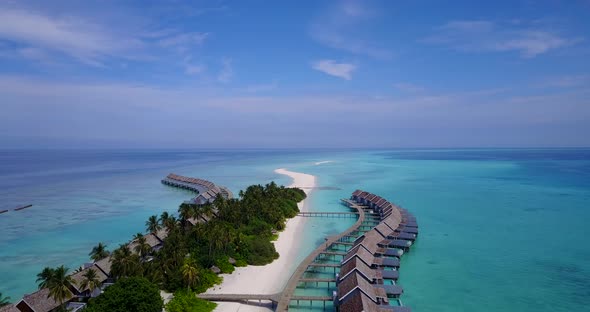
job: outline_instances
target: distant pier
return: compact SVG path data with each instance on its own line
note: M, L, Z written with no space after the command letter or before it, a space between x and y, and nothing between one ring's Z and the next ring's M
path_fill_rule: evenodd
M188 203L203 205L201 204L212 203L218 195L220 195L227 199L233 198L232 192L226 187L217 185L212 182L202 179L183 176L171 173L165 178L161 182L166 185L188 190L198 194L195 198L191 199Z
M33 206L32 204L27 204L29 205L20 206L14 209L14 211L19 211L24 209L29 208Z

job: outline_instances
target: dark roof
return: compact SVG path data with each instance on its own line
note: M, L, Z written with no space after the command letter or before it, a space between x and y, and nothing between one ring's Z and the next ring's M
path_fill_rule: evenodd
M48 312L54 309L60 305L53 298L49 297L48 298L49 292L48 288L44 288L34 293L25 295L20 302L23 302L33 310L36 312ZM74 294L69 293L71 297Z
M383 279L387 279L396 280L399 278L399 271L395 270L383 270L381 273L383 277Z
M403 289L401 286L395 285L377 285L376 287L380 288L378 289L383 289L387 295L399 296L403 293Z
M393 258L379 257L381 258L376 258L374 259L379 260L378 263L378 265L386 267L398 267L400 266L400 262L399 258Z

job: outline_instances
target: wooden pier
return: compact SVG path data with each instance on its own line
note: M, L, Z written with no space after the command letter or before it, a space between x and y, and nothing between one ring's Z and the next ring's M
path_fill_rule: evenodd
M287 311L291 300L308 300L301 296L295 296L294 294L295 290L301 279L305 271L313 264L315 260L322 252L326 252L328 247L337 242L344 236L356 230L365 220L365 211L359 207L353 207L358 211L354 215L358 216L357 222L340 234L328 238L325 244L323 244L307 256L292 275L284 289L277 305L276 311ZM316 300L327 301L332 301L332 297L309 297L310 302Z
M29 208L33 206L32 204L28 204L28 205L21 206L14 209L14 211L19 211L24 209Z
M357 212L300 212L296 215L303 217L356 217L360 214Z

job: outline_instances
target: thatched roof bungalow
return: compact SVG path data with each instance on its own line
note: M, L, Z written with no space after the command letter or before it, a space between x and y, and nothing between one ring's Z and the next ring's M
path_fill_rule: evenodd
M84 275L90 270L94 270L98 279L101 284L108 279L108 276L99 268L94 263L93 265L70 276L74 283L71 288L76 295L82 296L86 296L91 295L88 287L81 288L81 285L84 279Z
M34 293L25 295L17 304L16 306L20 312L51 312L57 309L61 305L49 296L49 291L46 287ZM69 296L73 297L72 292Z

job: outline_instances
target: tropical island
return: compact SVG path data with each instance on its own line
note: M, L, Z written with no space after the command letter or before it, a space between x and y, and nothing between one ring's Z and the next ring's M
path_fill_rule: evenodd
M137 233L131 242L122 244L112 251L108 251L105 243L98 243L89 254L94 263L71 274L65 266L55 268L45 267L37 276L39 291L26 296L14 306L8 304L8 300L1 298L4 306L0 311L76 311L82 309L93 312L104 311L161 311L164 306L160 291L174 293L174 297L166 306L167 311L209 311L215 309L215 304L198 298L194 296L221 282L220 273L231 273L235 266L262 265L270 263L279 256L272 241L276 239L277 233L285 228L286 220L295 216L299 211L297 203L306 198L305 192L299 188L279 186L273 182L265 185L253 185L240 192L238 198L227 198L220 192L210 201L199 203L189 201L179 205L177 217L167 212L149 217L146 223L146 233Z

